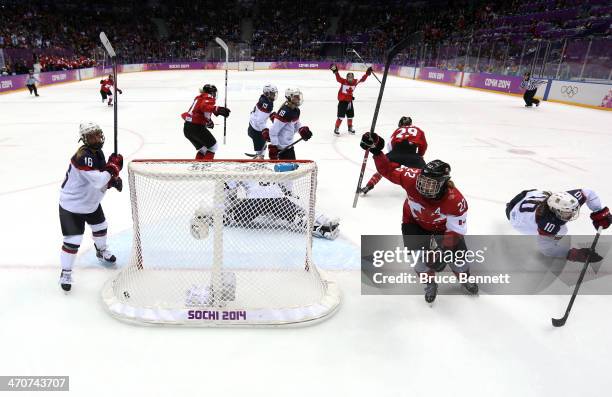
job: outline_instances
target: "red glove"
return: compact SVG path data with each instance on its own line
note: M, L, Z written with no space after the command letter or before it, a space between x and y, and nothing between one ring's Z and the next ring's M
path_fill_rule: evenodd
M312 133L307 126L302 126L304 127L300 127L298 131L300 135L304 141L308 141L312 136L313 135Z
M122 180L119 176L115 177L112 177L109 181L107 187L109 189L114 187L117 191L121 192L122 190L123 185Z
M608 207L605 207L597 211L592 212L590 216L593 222L594 227L597 229L601 227L606 230L612 223L612 216L609 211Z
M269 117L270 120L274 121L274 120L277 115L277 113L276 112L272 112Z
M268 145L269 157L270 160L278 160L279 154L279 150L277 146L275 145Z
M262 131L262 137L266 142L270 142L269 128L264 128Z
M123 167L123 157L119 154L112 154L109 158L104 170L110 173L112 178L113 177L118 177L120 172Z
M575 262L585 262L589 256L590 250L589 248L572 248L568 251L567 260ZM604 258L594 251L590 255L590 262L599 262Z

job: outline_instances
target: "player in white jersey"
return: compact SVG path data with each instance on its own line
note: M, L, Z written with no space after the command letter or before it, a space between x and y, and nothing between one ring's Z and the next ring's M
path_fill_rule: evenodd
M273 160L279 159L294 160L296 159L294 148L290 145L294 142L294 134L298 133L304 141L309 140L313 135L307 126L303 126L299 120L300 114L299 106L303 103L303 96L301 91L296 88L287 88L285 92L286 101L274 117L273 125L269 130L269 136L263 134L265 139L269 141L270 145L268 146L269 158Z
M542 254L552 257L564 257L571 261L582 262L586 260L589 252L589 248L570 248L568 239L562 239L567 233L566 222L578 219L580 208L585 203L592 212L590 216L595 228L608 228L612 222L612 216L609 211L608 207L602 207L599 197L592 189L577 189L554 193L532 189L523 191L513 198L506 206L506 216L515 229L523 234L538 236L538 247ZM602 260L601 256L594 252L591 257L591 262L597 262Z
M106 162L102 149L104 142L104 133L96 123L87 122L80 125L79 129L80 139L85 144L80 147L72 158L64 180L61 186L59 206L59 215L63 238L63 242L60 259L62 269L60 279L61 288L65 291L70 291L72 282L72 268L84 234L85 222L89 225L92 231L97 257L102 261L112 263L116 261L115 257L108 249L106 241L108 226L100 203L104 196L107 189L113 187L121 191L122 183L119 173L123 165L123 157L119 154L112 154Z
M276 98L278 92L277 87L271 84L268 84L263 87L263 92L250 114L248 132L249 137L253 140L253 146L256 153L252 156L256 159L263 159L266 147L266 141L263 136L263 134L269 135L270 118L272 117L273 103Z
M300 205L299 200L292 192L290 182L261 182L249 180L231 181L226 184L224 210L224 225L257 229L274 227L297 231L304 230L307 224L307 211ZM332 240L337 239L339 232L339 218L330 218L323 214L316 212L313 227L313 236ZM213 223L212 211L201 205L195 212L191 222L191 235L198 240L208 237L208 229Z

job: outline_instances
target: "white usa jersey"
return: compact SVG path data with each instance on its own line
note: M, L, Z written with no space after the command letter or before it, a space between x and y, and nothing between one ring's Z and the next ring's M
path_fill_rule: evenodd
M276 115L272 126L269 131L270 137L270 143L279 147L280 148L284 148L293 143L295 134L296 134L301 126L299 119L300 115L300 108L291 109L288 105L283 105Z
M273 102L268 98L265 95L261 95L257 103L250 114L249 122L252 128L257 131L261 131L266 128L268 128L269 117L273 108Z
M111 177L110 173L103 170L106 163L104 153L100 150L95 150L82 146L71 159L71 163L69 167L64 181L61 186L60 197L60 206L64 209L70 212L80 214L89 214L95 212L104 196Z
M532 190L530 191L525 191L516 196L509 204L513 206L509 210L508 216L513 228L525 235L537 235L539 249L544 255L558 257L566 256L569 248L567 241L562 241L561 238L567 234L568 229L566 225L567 222L560 219L547 207L540 207L548 198L551 193L538 190ZM589 189L576 189L566 191L576 198L581 206L586 203L590 210L596 211L601 209L601 203L596 193Z

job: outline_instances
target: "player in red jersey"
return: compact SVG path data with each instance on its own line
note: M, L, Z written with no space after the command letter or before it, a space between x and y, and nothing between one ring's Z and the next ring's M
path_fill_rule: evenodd
M100 81L100 93L102 97L103 104L108 97L108 106L113 106L113 88L115 84L112 73L107 78ZM118 94L122 94L122 90L117 87Z
M387 158L393 163L395 163L395 168L402 167L400 166L423 169L425 165L423 158L428 147L424 132L419 128L413 125L410 117L403 116L398 123L398 127L393 133L389 141L386 146L387 154ZM367 194L382 178L381 173L375 173L368 182L361 190L361 194Z
M183 113L181 116L185 121L184 126L184 135L193 145L197 151L195 159L202 159L213 160L218 146L215 138L208 128L214 128L214 124L211 119L212 115L218 116L229 117L230 109L215 105L216 101L217 89L214 85L206 84L200 91L200 95L196 96L188 111Z
M362 137L360 146L372 153L378 172L390 181L403 187L408 194L403 207L402 233L406 247L416 250L436 248L444 252L450 251L454 252L467 250L464 238L467 229L466 224L468 206L466 200L450 179L450 166L439 159L427 163L424 169L412 168L397 168L382 151L385 140L374 133L365 133ZM429 277L425 289L425 300L430 304L436 299L438 286L432 276L444 269L447 264L458 277L460 273L469 273L469 262L461 266L451 261L447 263L440 261L419 261L414 269L419 273L427 273ZM465 282L461 285L470 294L478 294L478 284ZM440 255L443 259L448 255Z
M372 68L370 66L364 75L357 81L354 77L354 73L349 72L346 79L340 77L337 66L333 63L330 68L335 75L337 82L341 84L341 86L338 92L338 98L337 119L335 125L334 134L339 136L339 128L344 117L347 117L348 130L350 134L355 134L355 131L352 126L352 120L354 116L354 111L353 102L354 98L353 94L356 86L360 83L365 81L372 72Z

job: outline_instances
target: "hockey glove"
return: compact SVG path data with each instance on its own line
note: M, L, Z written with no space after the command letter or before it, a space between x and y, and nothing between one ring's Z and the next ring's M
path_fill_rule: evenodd
M123 187L122 179L118 176L119 177L112 177L109 181L107 187L108 189L113 188L114 188L119 192L121 192Z
M269 128L264 128L261 133L262 133L262 137L266 142L270 142Z
M268 145L269 159L272 160L278 160L279 156L279 148L275 145Z
M271 112L270 117L269 115L269 119L273 122L275 118L277 115L277 113L275 112Z
M338 69L336 65L334 64L333 63L330 67L330 69L333 73L337 73Z
M372 74L373 70L372 67L368 67L368 70L367 68L366 73L368 76Z
M591 254L589 248L572 248L568 251L567 260L574 262L585 262L590 255L590 262L599 262L604 258L594 251Z
M109 162L111 161L116 163L120 167L120 171L123 167L123 155L114 153L110 155L108 160Z
M230 113L230 111L228 108L222 107L217 107L214 113L217 116L229 117Z
M118 177L121 170L123 166L123 157L119 154L112 154L109 158L104 170L110 173L111 177Z
M374 133L367 132L362 135L360 146L365 150L369 150L373 155L377 155L381 153L385 143L383 138Z
M122 94L122 90L118 89L116 90L119 92L117 93Z
M304 141L308 141L313 135L312 133L307 126L302 126L304 127L300 127L298 131L301 137Z
M612 223L612 213L611 215L607 206L597 211L592 212L590 216L593 222L595 229L601 227L606 230Z

